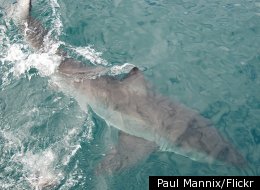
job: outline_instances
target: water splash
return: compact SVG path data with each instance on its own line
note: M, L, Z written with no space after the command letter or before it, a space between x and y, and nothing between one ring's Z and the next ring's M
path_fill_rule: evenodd
M97 52L94 48L91 47L93 46L81 47L74 47L70 46L70 49L75 52L79 55L84 57L85 59L89 60L92 64L97 65L101 65L108 66L108 62L105 60L101 58L102 54L101 52Z
M128 63L126 63L122 65L116 65L112 67L111 67L110 71L111 75L117 75L125 73L129 73L134 66L135 68L135 65Z
M57 160L56 156L53 151L49 149L42 152L38 153L35 154L30 151L27 152L23 155L18 155L15 157L15 161L16 160L22 164L24 169L24 177L34 189L42 189L46 187L52 187L58 184L59 180L60 182L63 177L63 173L57 173L54 171L55 165L55 160Z
M54 29L57 35L57 37L61 35L63 28L63 24L62 24L60 12L57 10L61 7L60 6L57 1L58 0L51 0L50 3L52 10L52 15L55 19L53 20L52 25L54 26L53 29L53 31Z

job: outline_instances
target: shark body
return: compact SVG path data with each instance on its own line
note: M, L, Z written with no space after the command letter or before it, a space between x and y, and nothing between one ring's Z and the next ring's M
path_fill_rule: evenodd
M87 69L82 63L69 61L61 63L59 67L59 74L65 82L66 89L70 88L73 95L83 105L88 105L101 117L110 125L114 126L121 131L118 144L105 159L101 165L109 171L119 170L134 162L139 160L158 148L163 151L168 151L177 153L188 157L194 160L210 162L218 160L236 165L242 165L244 162L243 158L220 134L209 120L199 115L196 111L192 110L157 93L150 88L143 75L135 66L123 80L119 80L108 76L91 79L87 78L92 69Z
M143 75L136 66L133 68L124 79L120 80L110 76L103 76L93 79L89 77L92 74L101 71L106 68L100 67L88 67L84 64L70 58L65 57L61 63L55 76L62 82L64 91L74 97L80 104L84 106L88 105L102 118L110 125L120 130L119 140L118 145L110 151L99 166L101 170L111 171L111 172L122 169L134 164L145 157L158 148L164 151L171 151L188 157L192 159L207 161L218 160L236 165L244 165L244 158L235 150L233 146L224 139L208 119L204 118L196 112L157 93L150 88ZM24 31L27 26L31 31L25 33L26 38L34 48L40 48L46 31L41 27L39 23L32 18L29 13L31 5L31 0L18 0L18 12L21 16L17 19L21 26L27 25L23 29Z

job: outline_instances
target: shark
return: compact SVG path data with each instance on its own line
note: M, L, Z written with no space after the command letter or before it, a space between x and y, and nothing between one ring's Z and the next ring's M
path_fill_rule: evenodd
M204 161L211 163L215 160L237 166L241 166L245 164L244 158L227 139L223 137L210 120L202 116L196 111L189 108L182 104L164 96L154 90L146 79L142 71L137 67L133 67L123 78L119 78L112 76L97 74L107 69L105 67L97 66L88 66L84 63L68 57L64 53L59 53L63 58L54 76L61 83L60 87L66 93L75 98L84 109L89 107L99 116L105 120L107 124L119 129L118 142L106 155L96 169L100 172L104 171L112 173L133 166L141 160L145 159L152 153L157 150L173 152L184 156L194 160ZM32 4L31 0L18 0L15 18L16 22L24 32L25 38L34 49L41 49L46 31L39 22L30 15Z

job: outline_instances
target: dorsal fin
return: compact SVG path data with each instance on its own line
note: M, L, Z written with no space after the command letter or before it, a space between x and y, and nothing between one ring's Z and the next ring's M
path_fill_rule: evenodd
M137 67L133 67L128 74L124 79L123 81L122 81L124 85L128 86L130 91L134 92L136 94L143 94L143 95L147 93L147 90L148 86L145 80L143 75Z
M129 76L137 74L139 71L140 70L136 67L133 67L130 71L128 75Z
M127 81L132 79L130 78L134 78L138 77L139 73L141 75L140 71L139 71L138 67L133 67L125 77L124 77L123 81Z
M16 23L20 25L24 25L24 24L27 20L30 15L31 6L32 6L31 0L18 0L15 6L15 10L13 19L14 19Z

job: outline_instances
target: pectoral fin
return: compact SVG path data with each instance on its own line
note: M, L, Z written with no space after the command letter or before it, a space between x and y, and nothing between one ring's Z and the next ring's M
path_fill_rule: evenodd
M118 171L120 171L126 168L128 168L140 161L148 158L149 156L157 147L155 143L148 141L142 138L137 137L121 132L120 131L118 145L115 145L117 146L111 149L111 150L106 156L98 168L98 173L109 172L107 173L112 173Z

